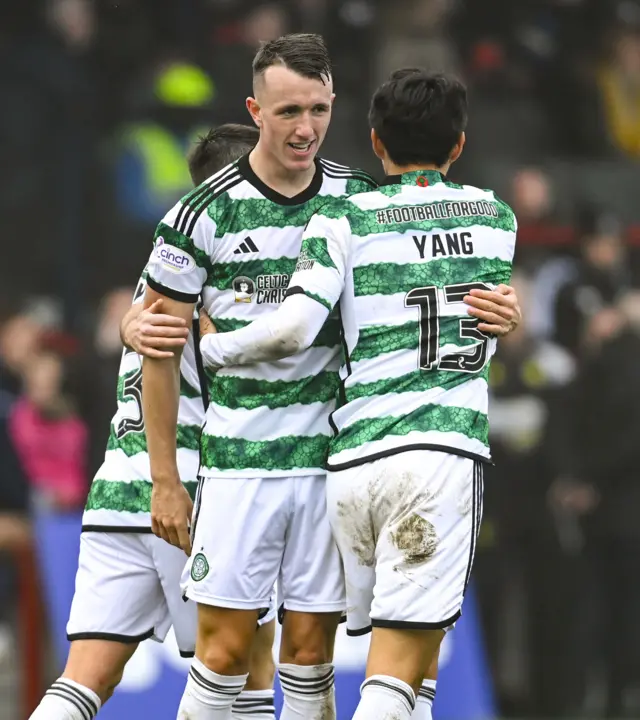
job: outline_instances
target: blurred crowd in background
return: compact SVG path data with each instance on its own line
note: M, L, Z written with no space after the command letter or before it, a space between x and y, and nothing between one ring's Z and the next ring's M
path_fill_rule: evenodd
M518 331L500 341L491 376L491 424L495 465L486 474L485 516L474 575L500 712L506 717L640 717L640 263L640 0L117 0L22 0L0 7L0 165L4 179L0 199L0 550L0 654L16 599L10 550L29 541L29 514L38 508L81 509L89 482L101 460L115 403L116 374L121 352L118 326L149 253L155 223L191 185L183 156L199 131L224 122L250 122L243 103L251 91L251 59L259 42L292 31L323 32L334 58L337 100L323 156L381 175L370 149L366 116L370 92L393 68L410 65L455 72L469 85L470 117L465 155L451 170L452 181L494 188L515 210L520 226L514 281L525 317Z

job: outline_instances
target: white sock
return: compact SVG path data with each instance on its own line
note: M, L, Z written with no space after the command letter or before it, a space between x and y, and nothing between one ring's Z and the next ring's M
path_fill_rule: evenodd
M419 691L416 703L416 707L412 716L412 720L432 720L432 708L436 692L436 680L424 679Z
M392 718L396 720L410 720L416 702L415 693L409 685L401 680L387 675L373 675L365 680L361 687L361 699L352 720L386 720Z
M268 690L258 690L248 691L244 690L237 698L232 708L232 716L233 720L275 720L274 689Z
M90 689L79 684L72 680L65 678L58 678L46 692L41 702L30 717L30 720L92 720L98 712L101 706L101 702L97 694Z
M313 718L322 718L322 720L335 720L336 716L335 709L334 667L331 663L311 666L303 666L294 664L282 663L278 665L280 683L282 688L284 699L280 720L309 720Z
M177 720L232 720L232 706L244 687L249 674L234 676L220 675L208 669L198 658L194 658L189 673L185 690L178 711Z

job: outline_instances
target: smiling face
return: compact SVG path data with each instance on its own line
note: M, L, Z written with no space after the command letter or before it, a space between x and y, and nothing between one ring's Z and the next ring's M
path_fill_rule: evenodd
M255 98L247 99L247 107L260 131L259 145L263 151L288 172L305 171L310 168L327 132L331 116L331 109L334 98L332 80L326 77L324 82L318 79L305 77L278 63L269 67L255 79Z

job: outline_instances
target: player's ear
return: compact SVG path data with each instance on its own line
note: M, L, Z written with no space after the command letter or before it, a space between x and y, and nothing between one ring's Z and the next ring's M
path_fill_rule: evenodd
M371 132L371 137L372 147L375 154L380 160L384 160L386 153L383 145L375 130L372 127Z
M246 107L252 119L257 127L260 128L262 124L261 116L260 111L260 106L258 102L255 98L251 97L247 97L246 102Z
M336 95L337 94L333 93L332 92L330 100L331 106L333 105Z
M466 135L463 130L458 141L454 147L450 157L450 164L454 163L458 159L462 153L466 140Z

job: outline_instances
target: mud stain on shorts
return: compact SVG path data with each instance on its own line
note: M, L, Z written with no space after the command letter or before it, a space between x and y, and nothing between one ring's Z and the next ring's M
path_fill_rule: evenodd
M358 559L359 564L368 567L373 567L375 563L375 544L373 531L364 499L353 498L349 501L340 501L337 505L337 514L340 519L341 529L348 539L353 553Z
M415 565L427 562L436 552L438 545L437 535L433 524L416 513L415 512L402 520L390 534L393 543L403 554L404 562L408 565Z
M396 471L386 466L382 471L372 475L369 481L354 488L337 503L337 513L340 523L340 531L348 541L352 552L362 566L371 567L375 565L377 542L382 533L389 531L396 546L403 554L405 564L415 565L425 562L435 553L438 541L434 526L416 512L426 513L442 490L432 493L425 489L423 480L409 471Z

